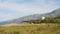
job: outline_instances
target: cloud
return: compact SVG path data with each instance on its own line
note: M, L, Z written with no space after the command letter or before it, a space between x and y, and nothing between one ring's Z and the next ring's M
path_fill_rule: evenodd
M9 15L2 13L0 13L0 21L4 21L9 20L15 18L11 15Z
M2 9L9 9L9 10L13 10L17 12L24 12L25 13L27 12L27 13L35 13L38 12L39 13L39 12L43 12L43 9L45 12L48 12L44 10L47 10L47 9L49 10L50 9L55 7L52 7L51 6L48 8L46 5L45 7L40 7L40 6L37 7L37 6L34 6L34 5L26 5L26 4L11 4L11 3L2 3L2 4L0 4L0 8L2 8ZM56 8L56 7L55 8Z
M39 13L40 12L41 13L42 12L43 13L44 10L45 12L50 11L50 8L52 10L52 8L57 8L57 6L54 6L54 4L56 4L57 3L51 0L47 1L47 0L35 0L35 2L33 2L33 5L32 4L25 4L24 2L23 4L16 4L16 3L11 3L11 1L17 2L16 1L19 1L19 0L5 0L4 3L0 3L0 8L2 8L3 9L4 8L5 9L13 10L17 12L24 12L24 13ZM27 0L20 0L21 1L23 2L23 1L26 1L27 2ZM34 4L36 2L36 4ZM47 2L47 3L46 3ZM36 5L37 4L37 5Z

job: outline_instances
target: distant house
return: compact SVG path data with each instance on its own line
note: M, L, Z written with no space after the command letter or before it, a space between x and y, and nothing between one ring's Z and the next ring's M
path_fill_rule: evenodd
M33 24L32 22L31 24Z
M42 17L42 20L46 19L44 18L46 17Z

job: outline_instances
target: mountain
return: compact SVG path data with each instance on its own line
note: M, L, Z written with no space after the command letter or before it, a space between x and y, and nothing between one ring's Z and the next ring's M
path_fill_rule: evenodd
M26 16L16 19L15 19L8 21L0 22L0 25L4 25L13 24L27 24L29 23L23 22L21 21L32 20L39 20L43 17L50 17L54 18L55 17L59 17L60 15L60 8L59 8L57 9L56 9L49 13L41 14L37 14Z

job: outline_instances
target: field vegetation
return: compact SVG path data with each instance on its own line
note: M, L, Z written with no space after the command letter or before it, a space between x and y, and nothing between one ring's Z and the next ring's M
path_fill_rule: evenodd
M25 25L17 25L5 26L0 26L0 34L60 34L60 24L27 24Z

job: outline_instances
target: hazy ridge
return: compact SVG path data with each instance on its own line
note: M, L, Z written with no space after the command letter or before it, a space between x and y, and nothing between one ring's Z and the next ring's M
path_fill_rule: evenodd
M8 21L0 22L0 25L12 24L28 24L26 23L21 21L28 20L38 20L42 18L43 16L46 17L50 17L54 18L55 17L59 17L60 15L60 8L57 9L52 11L53 12L43 14L39 14L31 15L19 18Z

